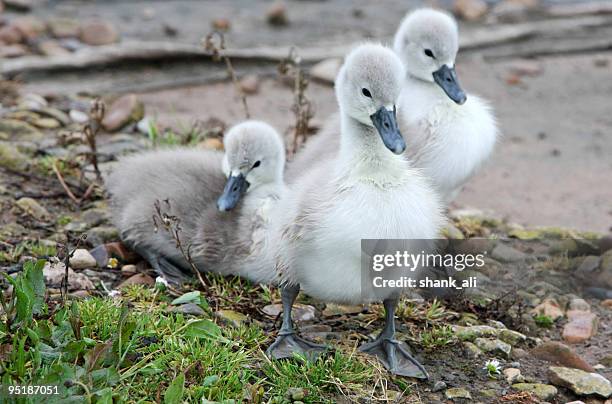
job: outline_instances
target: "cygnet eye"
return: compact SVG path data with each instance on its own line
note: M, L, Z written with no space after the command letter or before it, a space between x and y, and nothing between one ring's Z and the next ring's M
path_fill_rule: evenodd
M431 58L434 58L435 60L435 57L433 53L430 49L425 49L424 51L425 55Z
M260 166L261 165L261 161L259 160L254 163L252 168L255 168Z
M370 92L367 88L362 88L362 94L367 97L370 98L372 98L372 96Z

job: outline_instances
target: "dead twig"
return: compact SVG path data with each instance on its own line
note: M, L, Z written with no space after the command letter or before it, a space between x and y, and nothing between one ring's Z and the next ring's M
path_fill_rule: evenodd
M90 149L90 153L87 154L88 158L94 169L97 180L101 182L102 178L98 165L98 159L96 137L102 126L102 121L104 117L106 108L104 102L98 98L93 101L89 113L89 121L84 125L83 132L85 136L85 140Z
M83 233L77 240L74 249L69 250L67 245L68 241L68 235L66 235L66 244L59 244L59 250L65 254L63 261L65 268L64 276L62 280L60 288L62 300L64 306L67 300L69 281L69 270L70 260L73 256L75 252L80 246L83 241L87 239L87 234Z
M74 195L66 183L63 176L57 166L57 162L53 162L52 168L58 180L69 197L76 205L80 205L80 200Z
M154 204L155 212L153 216L153 221L156 233L158 231L160 226L171 235L176 244L176 248L179 250L183 257L188 263L192 270L196 275L200 283L206 292L210 286L206 283L191 256L190 245L189 245L186 250L180 238L180 234L182 230L180 226L180 219L176 216L170 215L162 209L162 201L156 200ZM168 199L162 200L169 212L170 209L170 203Z
M296 153L300 145L303 144L311 133L309 122L314 117L314 110L312 104L305 94L307 88L309 83L301 68L301 59L294 46L289 51L288 56L279 63L278 70L281 75L285 75L292 76L294 81L293 93L294 97L292 108L295 118L295 124L291 141L288 144L287 156L291 157Z
M250 114L246 97L246 95L239 83L234 69L230 59L223 51L225 50L225 39L223 33L217 30L210 32L204 39L203 42L204 49L211 54L213 61L218 61L223 60L226 65L226 69L241 99L246 119L250 119ZM219 40L219 44L217 45L214 40L215 36L217 36Z

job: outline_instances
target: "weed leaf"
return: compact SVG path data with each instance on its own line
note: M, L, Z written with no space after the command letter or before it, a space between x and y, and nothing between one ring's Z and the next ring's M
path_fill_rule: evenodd
M180 404L183 396L185 377L184 373L180 373L172 382L166 391L164 395L164 404Z
M197 320L189 323L185 331L185 335L192 337L209 339L224 342L230 342L228 339L222 336L221 329L217 324L212 321L207 319Z
M194 292L190 292L186 293L179 297L175 299L170 303L173 305L179 305L187 303L196 303L196 304L200 303L200 291L192 291Z

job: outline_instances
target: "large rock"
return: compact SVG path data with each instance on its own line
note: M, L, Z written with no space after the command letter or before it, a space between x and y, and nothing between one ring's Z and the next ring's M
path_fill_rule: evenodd
M147 274L143 273L139 273L122 282L118 287L120 289L133 285L137 285L152 286L155 284L155 280Z
M44 136L40 131L33 126L25 122L19 120L13 119L0 119L0 134L4 133L8 135L11 140L20 141L31 141L33 142L40 141Z
M454 329L457 338L463 341L473 341L477 338L488 337L497 337L500 331L499 329L486 325L478 325L476 326L471 326L465 327L459 326L455 326Z
M497 260L502 262L507 263L515 262L524 260L527 256L526 254L512 247L500 243L492 250L491 257Z
M57 288L60 287L64 278L66 271L65 265L62 263L49 263L48 261L43 269L43 276L48 287L53 287ZM80 273L76 273L70 268L68 268L68 291L79 290L92 290L96 288L88 277Z
M467 389L463 388L450 388L445 391L445 395L447 399L455 401L455 400L460 399L467 400L471 400L472 398L470 393Z
M557 367L553 366L549 368L548 377L551 382L556 385L568 388L578 395L597 395L604 398L609 398L612 394L612 386L609 380L597 373L589 373L578 369L574 369L563 367Z
M512 330L506 329L502 329L499 333L499 339L513 346L526 341L527 337L523 334L519 332Z
M590 312L580 311L569 311L567 313L569 321L564 327L562 335L564 340L569 343L579 343L590 339L597 331L598 319L596 315Z
M524 378L521 373L520 369L516 368L507 368L503 370L503 373L505 377L507 382L511 385L516 383L520 383L524 382Z
M16 206L20 208L24 212L30 216L38 220L43 221L49 220L51 216L49 212L34 199L27 197L23 197L16 201Z
M49 29L51 33L54 37L59 39L70 38L75 38L79 36L80 32L80 25L78 20L59 17L61 18L51 18L48 22Z
M512 389L513 388L520 391L525 391L533 394L539 398L543 400L549 400L554 397L557 393L557 389L553 386L544 384L536 383L519 383L512 385Z
M462 19L469 21L475 21L480 19L487 13L488 9L487 3L483 0L455 0L454 5L454 11L457 16Z
M143 118L144 114L144 105L135 94L128 94L119 98L112 103L108 109L102 122L103 127L108 131L113 132L118 130L130 122L137 122Z
M80 27L80 40L86 44L95 46L112 44L118 41L119 35L114 26L110 22L95 19L83 22Z
M29 165L29 161L27 156L23 154L16 148L12 144L5 142L0 142L0 167L8 168L8 169L16 171L23 171L27 169Z
M464 341L462 344L463 348L464 351L467 356L471 358L476 358L481 357L483 353L481 349L477 347L474 343L468 341Z
M474 342L476 346L485 352L502 357L503 358L507 359L510 357L512 346L500 340L494 339L477 338Z
M97 266L96 260L87 250L83 249L76 249L72 257L69 259L70 265L73 269L80 269L93 268Z
M568 306L568 310L589 311L590 311L590 306L588 302L581 298L574 298L572 299L571 299Z
M545 299L542 303L537 306L532 310L532 314L540 315L544 315L550 317L553 321L563 317L563 311L557 302L553 299Z
M582 358L572 349L568 346L560 342L554 341L547 341L531 350L531 354L538 359L547 361L556 364L572 368L580 369L589 372L594 372L594 368Z

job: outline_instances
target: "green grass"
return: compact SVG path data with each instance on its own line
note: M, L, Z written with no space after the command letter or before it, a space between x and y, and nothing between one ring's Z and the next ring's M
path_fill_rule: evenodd
M246 397L252 402L286 403L297 388L306 403L336 402L339 397L364 397L373 392L375 369L367 359L343 347L313 363L298 357L283 361L269 360L263 352L273 339L256 324L234 327L216 325L207 301L201 299L198 304L206 310L206 316L194 318L168 311L172 299L163 291L141 286L132 286L123 291L121 298L98 297L57 303L46 301L42 270L45 260L27 262L22 273L14 279L5 279L14 286L12 296L0 295L3 305L0 321L0 380L1 386L48 384L59 386L60 394L44 402L105 403L119 402L146 403L159 401L171 403L194 402L242 402ZM247 305L250 293L257 293L270 300L276 292L268 289L262 290L236 278L213 278L211 289L242 305ZM37 403L41 397L22 397L18 403ZM6 399L6 391L0 389L0 402L13 402Z
M192 146L195 145L204 139L206 134L202 131L198 124L193 124L189 125L181 124L178 132L168 129L161 131L158 128L158 124L152 120L149 123L148 131L147 135L153 147L167 147L183 145L188 145Z
M451 325L444 325L442 326L434 326L431 330L427 331L423 331L420 336L420 342L422 346L425 350L432 350L444 347L453 343L456 341Z
M263 366L263 371L267 378L266 384L270 387L270 396L277 401L284 399L291 388L301 388L306 392L303 402L336 402L333 398L336 394L343 392L349 396L353 393L355 398L366 393L365 383L373 379L373 372L372 368L359 361L354 355L347 355L337 351L331 357L321 358L314 362L310 362L298 357L291 361L269 361Z
M554 325L554 321L550 316L542 314L541 314L534 316L534 320L537 326L538 326L542 328L550 328Z
M37 258L45 258L51 256L55 256L57 252L56 246L47 242L29 240L20 243L3 251L0 251L0 262L15 263L24 255L28 255Z

